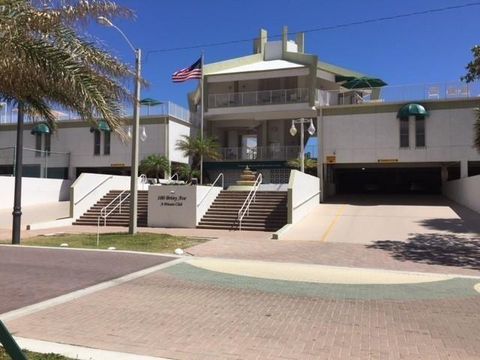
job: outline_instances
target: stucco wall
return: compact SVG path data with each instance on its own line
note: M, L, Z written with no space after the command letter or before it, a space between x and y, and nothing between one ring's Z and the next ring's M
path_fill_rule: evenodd
M460 179L446 182L444 182L442 187L444 195L450 199L471 209L479 213L480 213L480 175L474 176Z
M426 130L426 146L422 148L415 148L414 118L410 116L410 148L399 148L399 121L396 116L396 112L386 112L376 113L373 107L371 113L359 114L327 115L323 117L324 135L324 156L336 155L336 163L369 163L376 162L380 159L396 159L400 162L426 162L472 160L480 160L480 154L473 149L473 125L475 118L474 108L464 108L431 110L425 122Z
M69 189L71 184L70 180L27 178L22 178L22 206L46 204L47 203L69 200ZM0 176L0 209L6 209L13 208L14 194L14 177L10 177Z
M320 203L320 178L306 174L296 170L292 170L290 176L288 187L288 223L293 224L299 221Z

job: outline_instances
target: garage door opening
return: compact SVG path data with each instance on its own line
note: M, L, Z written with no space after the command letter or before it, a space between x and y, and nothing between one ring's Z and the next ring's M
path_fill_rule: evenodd
M441 194L441 171L440 167L421 167L399 168L362 167L360 168L338 168L334 169L334 180L337 194L364 194L368 193L381 194Z

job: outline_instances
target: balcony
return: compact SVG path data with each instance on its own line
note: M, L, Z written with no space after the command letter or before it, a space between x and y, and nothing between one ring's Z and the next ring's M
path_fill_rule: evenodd
M156 106L141 106L140 115L142 118L146 117L169 116L173 117L186 122L191 122L191 115L189 110L181 106L169 101L166 101ZM16 124L17 120L17 108L6 103L0 102L0 124ZM67 121L79 121L81 120L78 114L60 109L56 109L51 111L58 121L64 122ZM25 115L24 123L32 123L43 120L39 116ZM133 115L133 108L127 106L123 111L123 116L130 119Z
M377 88L359 89L344 91L317 90L316 95L316 103L321 106L362 104L375 103L388 103L433 100L447 100L477 98L480 96L480 83L447 82L449 83L439 83L387 86Z
M208 97L208 104L209 108L239 107L246 106L269 105L286 104L301 103L305 103L309 101L309 93L307 88L296 88L294 89L282 89L274 90L254 91L233 93L215 94L210 94Z
M285 161L298 158L300 154L300 145L296 146L283 146L253 147L223 147L219 149L220 158L216 160L210 159L206 161L212 162L233 161ZM305 151L306 157L310 157L315 158L317 153L317 147L310 145L305 147Z

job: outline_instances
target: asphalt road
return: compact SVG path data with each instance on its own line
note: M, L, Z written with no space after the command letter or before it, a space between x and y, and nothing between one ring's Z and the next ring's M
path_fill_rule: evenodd
M43 249L0 246L0 314L45 300L87 287L172 260L173 258L159 256L108 252L83 251L59 249Z

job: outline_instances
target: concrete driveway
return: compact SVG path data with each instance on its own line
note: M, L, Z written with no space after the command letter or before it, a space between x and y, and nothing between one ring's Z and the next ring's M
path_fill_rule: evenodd
M480 215L441 196L419 195L351 195L335 197L328 202L320 205L298 224L294 225L282 239L287 240L305 240L335 243L345 243L368 244L377 243L381 241L412 241L412 237L429 235L444 236L468 237L477 236L480 232Z

